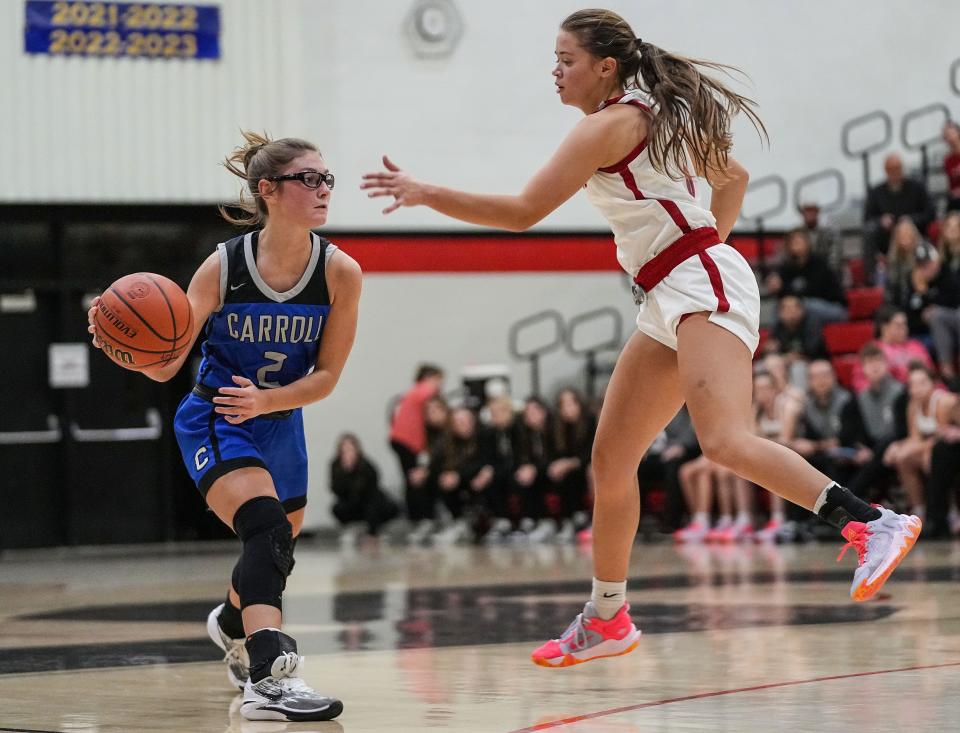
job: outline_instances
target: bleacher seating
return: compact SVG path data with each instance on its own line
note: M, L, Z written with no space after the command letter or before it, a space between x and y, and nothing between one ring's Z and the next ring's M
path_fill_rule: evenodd
M851 288L846 292L848 303L848 315L851 321L873 318L876 311L883 304L884 292L879 286L870 288Z
M855 354L864 345L873 338L873 323L869 321L860 321L856 322L850 322L829 324L824 327L823 332L824 341L831 356L835 356L847 354Z

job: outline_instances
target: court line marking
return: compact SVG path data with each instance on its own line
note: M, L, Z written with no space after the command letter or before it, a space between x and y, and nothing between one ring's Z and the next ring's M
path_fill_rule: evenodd
M939 668L960 666L960 662L908 667L819 677L807 679L774 683L695 694L681 697L671 698L615 708L552 721L512 731L509 733L533 733L596 718L632 711L675 703L762 690L844 679Z

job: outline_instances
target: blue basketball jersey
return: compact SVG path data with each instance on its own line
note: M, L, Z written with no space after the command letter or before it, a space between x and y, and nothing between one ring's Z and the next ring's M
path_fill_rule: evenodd
M210 315L205 328L205 340L202 346L203 358L196 383L215 390L223 386L234 386L232 375L245 376L262 389L287 385L307 375L315 366L324 328L330 309L330 301L326 278L326 264L337 247L324 238L311 233L312 253L303 276L291 289L281 293L274 290L263 280L256 266L256 257L259 232L252 232L219 245L221 307Z

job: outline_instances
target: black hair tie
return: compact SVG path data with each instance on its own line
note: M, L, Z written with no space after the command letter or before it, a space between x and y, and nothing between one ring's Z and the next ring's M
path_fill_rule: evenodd
M635 42L638 49L640 49L642 46L644 42L643 41L640 37L636 37L638 38L635 38Z

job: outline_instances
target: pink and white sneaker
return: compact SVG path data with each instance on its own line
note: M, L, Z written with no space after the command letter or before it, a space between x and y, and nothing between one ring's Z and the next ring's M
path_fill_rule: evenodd
M723 543L733 543L748 540L752 537L753 532L752 527L748 524L744 524L734 523L723 529L719 529L711 532L708 536L708 541Z
M848 541L838 556L838 562L849 547L854 547L858 554L858 567L855 572L850 594L854 601L862 602L872 598L912 548L921 532L922 522L917 516L899 514L878 506L882 516L866 523L853 521L848 522L841 533Z
M784 523L777 519L770 519L764 526L753 534L753 540L758 543L772 543L776 541L777 535Z
M627 654L637 647L641 634L632 621L629 615L629 605L625 603L611 619L605 620L599 617L592 601L587 601L582 613L578 614L559 639L550 640L535 650L531 656L532 661L539 666L550 667L566 667L601 658Z
M709 528L705 523L695 521L682 528L675 531L673 535L675 541L681 543L698 543L703 542L707 535Z

